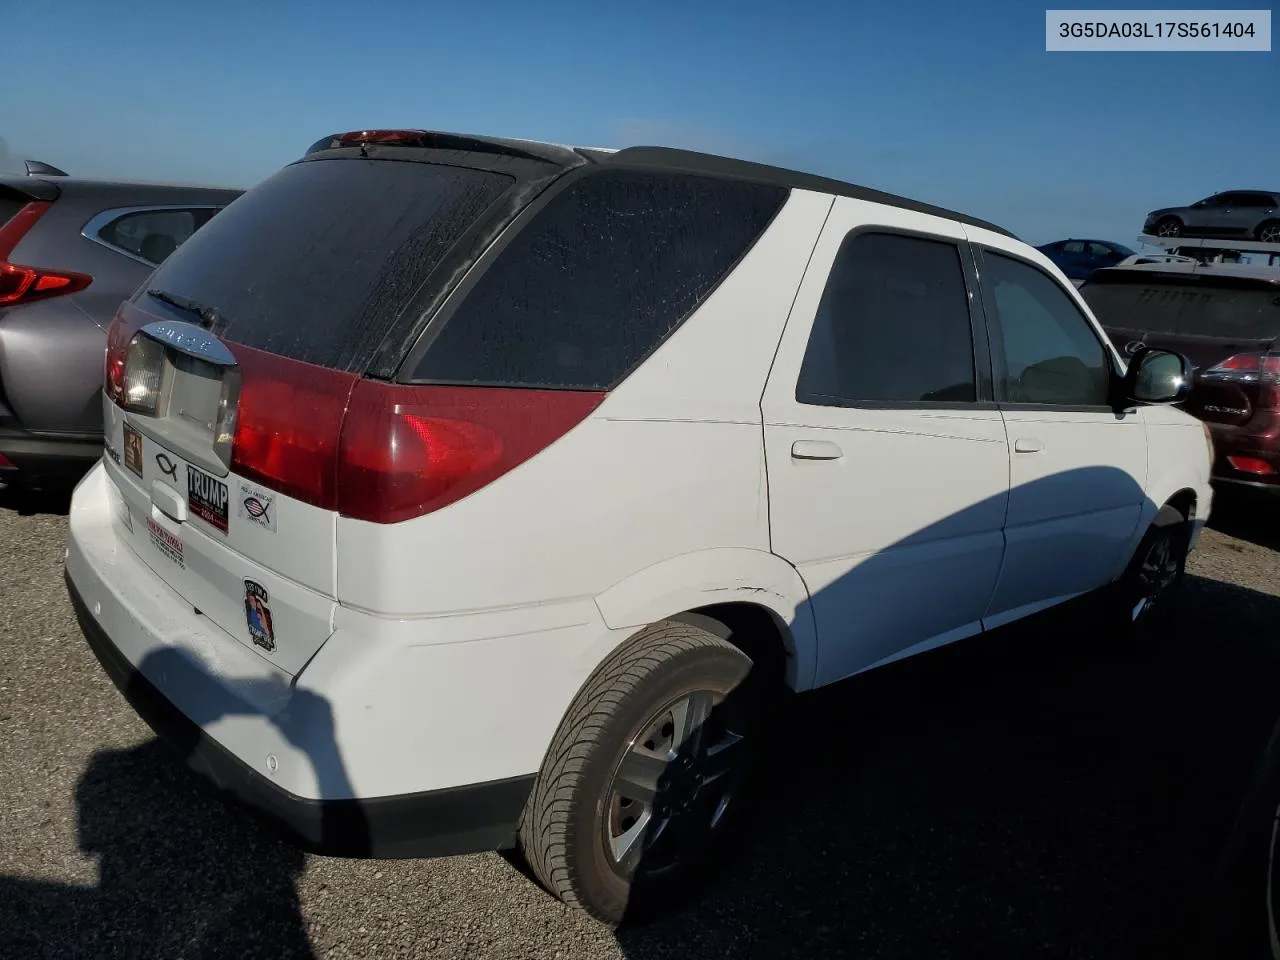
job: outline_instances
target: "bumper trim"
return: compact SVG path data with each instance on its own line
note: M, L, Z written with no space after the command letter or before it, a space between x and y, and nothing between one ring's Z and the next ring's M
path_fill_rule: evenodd
M520 817L536 777L532 775L415 794L364 799L316 800L299 797L277 786L205 734L129 662L90 613L69 575L64 572L68 593L87 643L114 684L162 741L178 752L187 765L284 833L291 842L308 852L331 856L391 858L441 857L514 847Z

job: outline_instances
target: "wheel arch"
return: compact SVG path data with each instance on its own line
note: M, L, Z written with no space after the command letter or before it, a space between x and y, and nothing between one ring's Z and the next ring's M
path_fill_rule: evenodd
M722 548L691 553L650 566L617 583L595 598L603 619L610 629L635 631L662 620L707 617L721 624L731 633L729 639L754 659L763 658L793 691L810 689L817 666L817 636L808 591L796 568L773 553L749 548Z

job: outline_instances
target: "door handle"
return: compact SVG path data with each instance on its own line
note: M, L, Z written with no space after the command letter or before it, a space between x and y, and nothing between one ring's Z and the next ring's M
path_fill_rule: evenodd
M798 440L793 443L791 450L792 459L809 460L833 460L841 458L843 454L841 448L833 442L821 440Z
M1042 441L1036 438L1018 438L1015 442L1014 448L1016 453L1035 453L1040 452L1044 449L1044 445Z

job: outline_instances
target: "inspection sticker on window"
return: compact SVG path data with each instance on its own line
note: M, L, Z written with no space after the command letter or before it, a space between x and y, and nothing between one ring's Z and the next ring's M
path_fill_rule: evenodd
M1271 10L1046 10L1046 51L1148 52L1271 52Z
M152 518L148 517L147 523L151 541L162 554L181 568L185 569L184 550L181 539L170 533Z

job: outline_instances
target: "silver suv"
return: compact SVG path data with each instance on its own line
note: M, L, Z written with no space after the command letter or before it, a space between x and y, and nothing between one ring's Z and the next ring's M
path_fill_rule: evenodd
M1229 191L1216 194L1188 206L1158 209L1147 215L1143 230L1144 234L1162 237L1239 237L1280 244L1280 191Z

